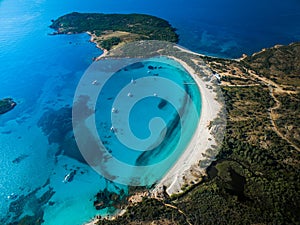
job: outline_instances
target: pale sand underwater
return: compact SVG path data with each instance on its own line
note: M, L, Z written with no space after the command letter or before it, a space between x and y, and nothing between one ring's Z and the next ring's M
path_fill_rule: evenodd
M197 183L197 178L201 177L201 174L204 174L206 168L200 168L199 161L205 159L204 155L207 149L209 149L212 145L216 145L215 138L211 133L209 127L210 122L217 118L222 106L216 99L216 94L213 89L209 89L207 85L211 85L209 81L205 81L200 78L199 74L195 74L195 71L183 61L174 57L170 57L178 62L188 71L195 81L201 93L202 103L201 114L199 122L196 130L192 139L186 149L176 163L162 179L157 183L156 188L151 192L155 195L161 191L163 186L167 187L166 191L169 195L176 194L182 192L182 188L185 184L193 181Z

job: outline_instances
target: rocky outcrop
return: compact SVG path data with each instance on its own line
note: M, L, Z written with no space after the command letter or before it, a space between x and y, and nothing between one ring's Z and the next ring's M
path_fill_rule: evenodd
M0 114L2 114L6 113L10 111L17 105L16 102L14 102L12 98L5 98L1 100L0 101Z

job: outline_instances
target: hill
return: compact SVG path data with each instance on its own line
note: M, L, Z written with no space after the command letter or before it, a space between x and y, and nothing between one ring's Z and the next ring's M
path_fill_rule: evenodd
M183 194L176 196L167 196L163 199L154 199L146 198L141 202L130 206L125 214L113 221L100 220L97 224L154 224L209 224L299 224L300 209L299 205L300 199L299 193L300 185L299 123L300 119L299 70L299 59L300 43L294 43L287 46L277 46L238 60L232 60L198 56L199 61L203 61L211 68L212 72L221 76L221 87L225 99L227 114L227 124L225 137L216 161L207 170L208 177L204 177L203 182L192 187ZM192 60L196 60L194 55Z
M56 20L52 20L52 24L50 27L56 30L55 34L69 34L89 32L93 36L93 40L98 44L98 46L109 51L114 46L116 46L126 42L142 40L156 40L167 41L177 43L178 41L178 36L175 31L175 30L166 20L153 16L141 14L112 14L90 13L80 13L74 12L60 17Z

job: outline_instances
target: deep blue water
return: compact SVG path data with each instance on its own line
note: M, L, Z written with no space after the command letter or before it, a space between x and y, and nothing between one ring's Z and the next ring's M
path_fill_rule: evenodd
M13 194L26 195L44 184L49 176L53 177L51 184L61 188L52 199L58 202L63 200L63 204L53 207L45 216L46 224L57 224L57 220L62 224L80 224L97 213L89 200L83 203L82 199L92 199L97 191L106 186L106 182L83 165L61 155L59 162L54 161L58 146L49 145L47 138L37 124L44 112L50 109L57 110L64 106L72 104L74 91L81 76L92 62L92 58L98 55L102 52L89 42L89 38L87 34L64 36L53 36L47 35L53 31L48 28L50 20L70 12L139 13L145 13L161 17L169 21L176 28L180 38L179 44L196 52L217 56L233 58L239 57L244 53L251 54L265 47L269 47L278 44L287 44L291 42L300 40L300 2L296 0L279 1L259 0L250 1L218 0L207 1L201 0L168 0L162 1L114 0L110 1L98 0L75 0L71 1L45 0L12 1L2 0L0 4L0 98L7 97L12 97L17 101L18 105L14 110L0 117L0 219L5 218L11 200L7 198ZM69 184L62 184L60 178L76 167L87 176L80 182L76 180ZM85 209L86 214L79 214L72 222L71 218L66 219L66 215L76 212L80 212ZM12 162L21 155L19 164ZM75 188L79 185L82 187L80 191ZM73 205L71 209L65 205ZM46 190L40 190L40 195Z

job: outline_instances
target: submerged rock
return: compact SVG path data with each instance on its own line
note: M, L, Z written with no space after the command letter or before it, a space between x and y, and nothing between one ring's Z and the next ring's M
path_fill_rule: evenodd
M26 195L18 195L13 193L7 197L10 201L11 200L7 214L0 220L0 224L6 224L15 225L13 224L39 225L43 223L44 210L44 206L50 203L50 200L55 193L55 192L51 186L46 190L40 190L48 184L48 179L43 186L37 188ZM43 191L43 193L40 197L40 191Z
M162 99L158 105L159 110L160 109L163 109L168 103L166 100Z
M43 132L47 135L48 135L48 140L50 144L53 143L61 143L69 132L72 131L72 109L69 107L63 107L62 109L56 110L51 109L45 112L38 122L38 126L42 128Z
M72 118L72 108L67 106L64 107L57 110L50 109L46 111L38 121L38 126L41 128L45 135L47 135L49 144L55 143L59 145L59 151L56 155L63 154L80 162L86 163L79 150L73 133Z
M103 190L99 191L95 197L96 197L96 200L94 202L94 207L98 210L111 207L118 208L120 209L122 205L126 203L126 196L124 191L120 189L120 193L115 193L117 192L110 191L106 188Z
M19 163L28 157L29 157L29 155L23 154L13 160L12 163L17 164Z
M6 113L10 111L17 105L16 102L14 102L12 98L5 98L1 100L0 101L0 114L2 114Z

